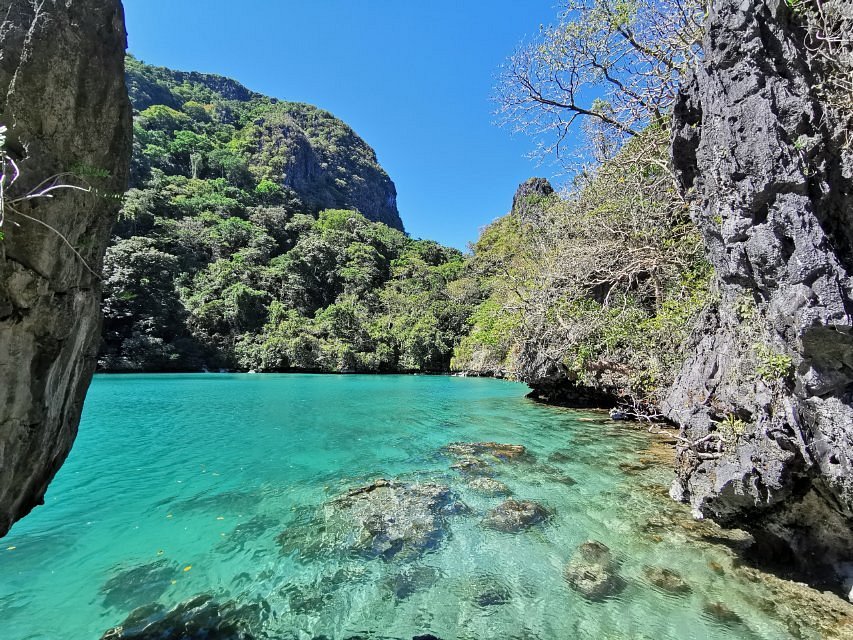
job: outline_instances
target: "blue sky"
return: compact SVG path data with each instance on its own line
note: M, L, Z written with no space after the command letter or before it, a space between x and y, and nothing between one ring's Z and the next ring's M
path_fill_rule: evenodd
M490 99L500 66L522 40L535 36L540 26L556 19L555 0L263 0L124 0L130 52L146 62L178 69L216 73L236 79L253 90L282 99L307 102L330 111L353 127L376 151L380 162L397 185L399 210L409 234L464 248L488 222L508 211L516 185L530 176L558 174L557 166L539 164L525 156L535 147L532 140L495 125L494 106Z

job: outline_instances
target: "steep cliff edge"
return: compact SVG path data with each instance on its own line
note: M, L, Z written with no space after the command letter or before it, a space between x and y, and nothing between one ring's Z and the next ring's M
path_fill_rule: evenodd
M666 414L684 427L672 496L691 503L697 515L752 529L778 562L793 561L832 580L830 566L853 560L853 261L853 154L850 147L851 123L848 114L826 107L827 70L804 42L804 15L783 0L721 0L711 3L701 64L687 77L674 111L673 158L683 189L694 202L694 219L701 231L718 278L719 299L699 324L694 353L686 362L665 403Z
M151 169L162 170L166 175L183 174L189 177L227 177L231 183L239 183L244 178L266 179L275 182L298 198L305 211L317 212L329 208L354 209L369 219L402 231L404 227L398 211L396 186L379 163L375 152L351 127L326 111L305 103L283 101L253 92L234 80L213 74L180 71L147 65L129 55L126 75L129 94L137 120L132 187L142 187L151 177ZM234 160L245 162L252 177L238 175L222 155L225 149L235 153ZM195 163L189 162L188 148L198 157Z
M14 212L7 207L0 250L0 515L0 536L42 500L48 485L66 457L75 438L83 401L93 371L100 334L100 281L90 270L98 271L119 204L116 196L126 188L131 139L130 108L124 83L124 55L126 39L122 6L118 0L46 0L37 4L24 0L1 0L0 9L0 124L9 127L6 151L20 169L20 177L7 192L6 199L20 197L39 187L43 180L69 171L89 176L92 192L59 189L51 197L16 203ZM76 255L59 235L43 225L48 224L60 232L80 255Z

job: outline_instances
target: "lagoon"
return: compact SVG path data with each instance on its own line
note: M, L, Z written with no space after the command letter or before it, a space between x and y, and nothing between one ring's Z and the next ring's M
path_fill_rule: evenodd
M185 374L96 376L89 392L77 442L46 496L46 504L15 526L0 547L0 636L5 640L97 639L141 606L149 620L193 597L203 615L214 612L245 635L226 630L210 638L411 638L429 633L438 638L607 638L700 639L821 637L836 622L786 588L785 583L741 565L737 552L739 538L692 521L686 509L665 496L672 472L662 460L660 443L641 428L608 420L606 414L548 407L526 399L524 385L497 380L431 376ZM466 507L440 513L436 535L412 550L377 553L354 539L329 534L328 513L335 498L380 478L415 487L431 482L449 489L455 503ZM593 540L612 553L613 588L596 598L586 597L566 581L566 569L580 545ZM476 478L490 477L506 486L516 500L534 502L547 510L547 519L512 533L484 525L489 512L508 498L483 491ZM446 448L449 443L490 442L524 445L524 459L488 458L485 470L472 469ZM817 623L799 614L798 605L822 617Z

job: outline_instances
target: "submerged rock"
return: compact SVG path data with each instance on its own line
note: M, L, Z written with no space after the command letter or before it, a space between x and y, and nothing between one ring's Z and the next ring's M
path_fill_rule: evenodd
M521 445L492 442L475 442L471 443L455 442L447 445L441 449L441 453L456 460L451 466L451 468L465 475L474 476L488 476L493 474L501 464L519 462L530 462L534 460L533 456Z
M716 622L729 625L737 625L743 622L740 616L729 608L728 606L721 602L708 602L703 605L703 610L705 614Z
M354 552L370 557L393 558L413 558L437 546L449 532L448 517L465 511L465 505L459 502L448 486L432 483L407 483L380 479L368 485L356 488L326 504L317 520L293 531L285 531L278 540L285 550L324 549L336 549Z
M406 599L418 591L428 589L436 583L441 575L439 571L431 567L414 565L405 567L400 571L386 579L385 583L394 595L395 599L400 600Z
M537 479L533 482L537 484L542 483L555 483L562 484L566 486L573 486L577 484L576 480L563 472L561 468L548 464L536 466L526 475L528 479Z
M469 601L476 607L482 609L508 604L512 599L512 589L501 575L484 573L472 576L470 580L461 585L458 595L462 600Z
M492 469L490 464L482 460L473 458L466 458L452 464L451 465L451 469L452 469L466 475L477 476L486 476L492 472Z
M530 501L507 500L488 512L482 522L483 526L502 532L515 533L549 520L550 514L545 507L537 503Z
M574 459L572 455L565 451L556 451L548 456L548 462L560 464L570 462Z
M508 496L512 493L508 486L501 482L495 479L487 477L479 477L471 480L467 485L470 489L489 496Z
M669 593L676 594L686 594L691 592L691 588L678 573L669 569L651 566L646 566L643 571L646 578L651 584L660 589Z
M484 589L475 595L474 599L474 603L477 607L482 608L504 605L511 601L511 593L508 588L502 585L494 585Z
M599 600L618 594L624 587L624 581L618 574L619 564L608 547L599 541L588 541L580 545L564 569L564 577L570 586L586 598L592 600Z
M259 606L245 606L239 607L233 602L218 604L210 594L203 594L179 604L169 611L161 605L151 605L140 608L133 612L119 625L109 630L102 636L101 640L251 640L255 637L248 629L259 621Z
M157 561L127 569L121 569L103 585L100 591L105 597L103 603L105 607L121 608L127 610L155 600L167 590L171 584L171 580L180 572L177 565L163 559Z
M445 446L442 450L446 454L456 458L479 459L493 459L497 461L511 461L529 459L530 455L523 445L496 443L498 442L479 442L469 443L455 442Z

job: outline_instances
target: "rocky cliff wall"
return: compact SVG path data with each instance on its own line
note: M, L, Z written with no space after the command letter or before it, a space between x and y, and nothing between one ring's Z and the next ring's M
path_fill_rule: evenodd
M54 183L50 177L73 171L59 181L92 186L89 192L59 188L51 198L37 198L7 206L0 251L0 536L41 501L49 483L67 456L75 437L83 402L94 368L101 323L99 270L108 237L126 183L131 141L130 108L124 83L124 53L126 45L123 11L119 0L0 0L0 124L8 126L7 155L20 168L20 176L10 187L12 164L6 166L7 202Z
M783 0L715 0L711 5L704 42L704 59L686 80L674 111L673 161L684 190L694 203L694 219L700 228L719 281L720 299L699 324L693 356L687 361L665 404L667 415L683 427L674 497L691 503L696 514L753 529L777 561L796 561L802 569L819 572L853 559L853 271L853 155L850 148L851 120L827 107L825 69L806 45L804 17Z

